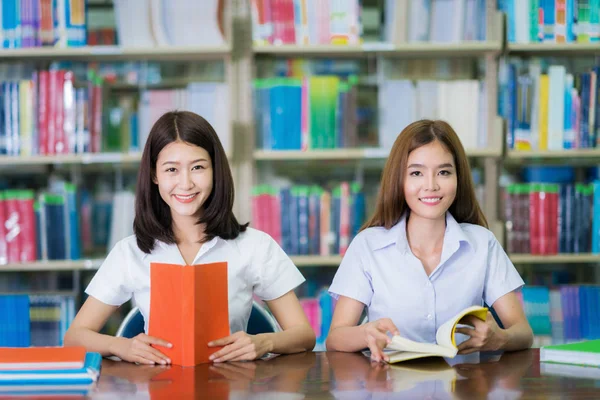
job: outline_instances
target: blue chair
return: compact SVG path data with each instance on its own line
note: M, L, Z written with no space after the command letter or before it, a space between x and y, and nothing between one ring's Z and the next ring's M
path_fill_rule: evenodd
M279 330L278 326L275 320L267 310L257 302L253 301L252 308L247 329L247 333L253 335L263 333L271 333ZM116 334L117 337L133 338L139 334L144 332L144 319L138 307L134 307L127 315L119 327Z

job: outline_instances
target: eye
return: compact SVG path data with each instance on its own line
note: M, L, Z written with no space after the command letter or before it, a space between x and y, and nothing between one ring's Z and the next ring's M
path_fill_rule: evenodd
M441 175L446 176L451 175L451 172L447 170L443 170L438 173Z
M169 173L174 172L177 170L173 167L169 168L168 168L164 171L167 172L171 172Z
M192 166L192 170L201 170L206 168L202 165L197 165L193 167Z
M420 176L422 175L420 171L414 171L410 173L410 176Z

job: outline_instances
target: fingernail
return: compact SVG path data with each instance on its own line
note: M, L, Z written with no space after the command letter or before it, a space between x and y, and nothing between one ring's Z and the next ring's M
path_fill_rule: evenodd
M168 346L169 348L173 347L172 343L169 343Z
M209 360L212 360L216 357L212 355L210 357L209 355Z
M167 359L167 363L170 364L171 364L171 360L169 359Z
M161 363L163 365L167 364L166 363L166 360L161 360L160 364Z
M212 346L213 344L213 342L209 342L208 345L208 346Z

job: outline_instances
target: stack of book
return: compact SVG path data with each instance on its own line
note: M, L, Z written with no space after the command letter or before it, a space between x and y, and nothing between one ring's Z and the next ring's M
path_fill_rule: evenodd
M0 397L31 396L49 396L86 395L99 378L102 358L99 353L87 353L84 347L45 347L13 348L5 347L0 349Z

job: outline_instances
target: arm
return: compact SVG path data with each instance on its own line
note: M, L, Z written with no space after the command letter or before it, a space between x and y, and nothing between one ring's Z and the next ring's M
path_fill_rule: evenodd
M316 340L315 335L294 292L290 291L281 297L266 302L283 330L282 332L269 333L254 335L249 335L244 332L238 332L227 337L209 343L209 347L226 346L215 353L209 358L216 362L250 360L258 358L269 352L284 354L295 353L312 350Z
M472 337L458 346L460 354L466 354L478 351L491 351L504 350L509 351L520 350L528 348L532 345L533 339L533 333L526 318L519 300L515 292L509 292L494 302L493 306L506 329L501 329L494 320L493 316L489 312L485 322L478 319L472 316L467 316L461 321L472 326L474 328L457 328L455 331Z
M295 353L313 350L316 340L315 333L310 325L306 316L295 293L291 291L281 297L266 302L283 331L281 332L263 334L257 336L261 337L270 344L270 348L269 352L284 354Z
M386 332L391 332L395 335L399 334L398 328L393 323L390 319L382 319L357 326L360 317L365 306L364 304L354 299L344 296L340 296L336 305L332 320L330 331L326 342L327 350L350 352L356 352L368 347L371 352L372 358L376 361L384 360L389 362L389 358L381 351L391 342Z
M510 292L498 299L493 305L494 309L505 327L504 332L504 342L501 348L508 351L525 349L530 347L533 343L533 333L525 315L523 308L515 292Z
M171 347L166 341L141 334L132 339L100 334L100 330L118 307L106 304L93 297L89 296L73 321L65 335L64 340L64 346L84 346L88 351L100 353L103 357L114 355L126 361L137 362L144 364L163 364L170 363L169 359L158 350L152 347L150 344Z

